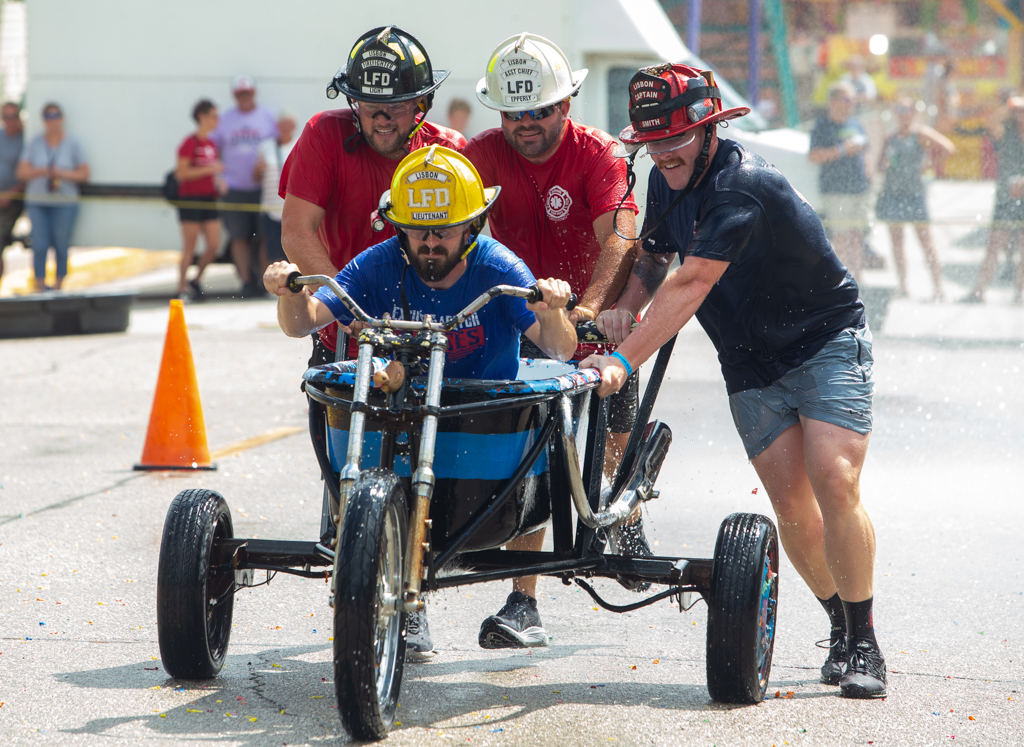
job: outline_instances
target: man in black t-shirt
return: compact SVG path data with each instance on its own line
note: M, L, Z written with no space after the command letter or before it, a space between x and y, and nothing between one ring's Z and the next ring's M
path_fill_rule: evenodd
M869 215L869 183L865 159L868 140L859 122L853 117L856 95L853 85L845 81L834 84L829 91L827 115L817 121L811 135L809 161L820 165L819 186L825 218L831 228L837 254L855 277L859 278L864 267L864 232L867 228Z
M723 110L712 74L677 64L641 69L629 84L631 125L622 131L623 156L646 146L658 169L651 171L642 248L627 286L615 309L601 313L597 324L620 348L611 356L591 356L579 364L602 370L601 397L617 391L633 368L646 361L695 314L718 351L736 427L777 514L781 539L789 558L828 613L831 622L830 653L822 669L822 681L840 685L843 696L862 698L886 695L884 661L875 638L872 618L874 529L859 499L859 480L871 429L871 343L857 284L831 248L815 212L776 169L730 140L718 140L714 123L748 113L746 108ZM654 295L654 300L640 325L630 334L630 322ZM666 279L667 267L676 253L682 266Z

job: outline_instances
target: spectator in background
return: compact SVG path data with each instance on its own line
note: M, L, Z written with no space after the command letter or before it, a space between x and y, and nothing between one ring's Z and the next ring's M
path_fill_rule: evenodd
M232 80L231 87L237 106L225 112L212 136L224 165L223 176L227 186L223 202L233 205L252 206L251 209L223 209L221 213L229 235L231 255L243 285L242 297L261 296L264 292L258 276L252 272L252 257L259 228L259 205L261 197L260 183L254 178L254 170L258 157L259 143L268 138L277 137L276 118L270 110L256 104L256 87L253 79L246 75L238 75Z
M9 101L0 108L3 121L3 129L0 133L0 279L2 279L4 269L2 253L11 242L14 226L23 211L24 203L22 197L23 185L17 177L17 169L19 158L23 148L23 127L19 105Z
M259 155L253 176L262 182L260 225L260 232L263 237L261 263L264 268L271 263L279 261L288 261L282 246L281 222L284 203L284 199L279 195L281 170L294 145L294 135L296 127L296 120L289 112L281 112L277 119L278 137L265 139L259 146Z
M1020 256L1015 273L1015 285L1014 304L1018 305L1022 303L1024 292L1024 244L1021 240L1024 233L1024 96L1014 96L1009 98L1005 107L1000 108L988 129L995 142L998 159L998 172L993 222L984 257L974 289L963 301L969 303L983 303L985 290L994 277L1000 252L1011 252L1011 240Z
M942 285L942 269L929 229L925 187L922 178L928 152L933 148L940 148L948 154L955 152L955 147L951 141L929 126L915 122L915 103L911 98L903 96L897 102L894 109L899 128L888 137L884 144L878 169L884 173L883 187L876 204L876 219L888 222L899 285L899 296L908 296L906 261L903 239L905 225L913 223L931 273L935 290L933 298L936 302L945 300Z
M54 248L56 256L56 289L60 289L67 274L68 254L73 226L78 212L79 184L89 180L89 168L80 145L74 137L65 133L62 111L56 103L47 103L43 108L44 132L31 139L24 147L16 173L19 180L26 183L25 200L32 226L31 235L34 258L35 291L51 290L45 283L47 253L50 247Z
M871 106L878 98L876 83L867 71L866 63L860 55L851 55L846 61L847 72L839 80L847 82L853 87L855 95L854 100L856 105L855 110L857 114L861 114L865 108Z
M461 134L465 134L472 111L469 103L462 99L456 98L451 100L448 110L448 115L449 127L453 130Z
M853 116L856 93L851 83L842 81L834 84L829 90L827 115L817 121L811 134L810 161L821 166L819 173L819 184L826 221L831 230L833 246L839 258L857 280L861 280L864 267L864 245L862 235L868 224L868 197L869 183L864 155L868 140L859 123Z
M211 101L204 99L195 104L192 115L197 124L195 133L186 138L178 149L175 176L178 182L178 199L187 205L178 208L183 240L177 295L183 301L197 300L203 295L199 281L207 265L215 258L220 240L218 213L215 203L224 186L221 176L223 169L216 146L210 138L219 121L217 109ZM205 237L206 251L200 256L197 276L186 284L187 269L192 264L200 230Z

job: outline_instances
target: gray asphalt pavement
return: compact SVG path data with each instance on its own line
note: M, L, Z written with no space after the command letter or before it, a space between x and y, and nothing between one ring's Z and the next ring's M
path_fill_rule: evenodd
M853 745L1024 744L1024 508L1020 499L1024 460L1024 352L1019 342L975 344L875 337L876 424L862 489L878 535L876 623L889 670L889 698L878 702L847 702L816 679L824 653L813 644L828 634L825 616L788 563L783 561L776 649L768 700L750 708L711 703L705 687L705 605L682 614L666 602L622 616L597 610L585 594L547 578L538 596L551 647L527 652L486 652L476 645L479 622L502 606L508 583L455 589L431 597L428 610L438 654L430 663L406 666L399 722L388 744L571 745ZM186 308L211 450L289 426L303 431L220 459L217 472L184 475L135 473L130 468L141 454L167 317L163 303L136 310L129 334L0 342L0 740L7 744L206 744L259 746L345 744L333 697L330 611L324 582L278 576L269 586L238 593L227 669L205 685L169 680L160 664L155 622L155 578L163 518L173 495L189 487L215 488L229 500L238 536L312 539L318 531L321 486L305 428L305 401L297 386L310 347L277 331L271 301L201 303ZM713 348L696 326L682 333L655 415L670 424L676 437L646 522L657 553L710 558L719 524L730 511L772 512L732 426ZM598 587L619 603L636 598L610 581Z

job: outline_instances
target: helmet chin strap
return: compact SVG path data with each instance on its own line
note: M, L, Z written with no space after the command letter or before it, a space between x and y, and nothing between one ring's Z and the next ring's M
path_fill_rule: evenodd
M617 236L628 241L643 241L653 234L665 221L675 207L690 194L709 165L710 159L709 154L711 141L715 131L715 123L705 124L705 137L701 152L694 161L694 170L688 183L663 213L655 224L640 236L630 237L623 235L619 230L617 224L617 216L627 198L631 195L636 183L636 175L633 169L633 164L639 149L627 158L627 189L615 210L613 218L613 227Z

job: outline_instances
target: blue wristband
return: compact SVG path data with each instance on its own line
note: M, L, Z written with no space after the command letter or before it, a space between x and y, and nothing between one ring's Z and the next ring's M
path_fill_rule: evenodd
M631 376L633 372L633 369L629 362L622 354L617 351L610 353L609 357L613 357L619 360L623 365L627 372L627 376Z

